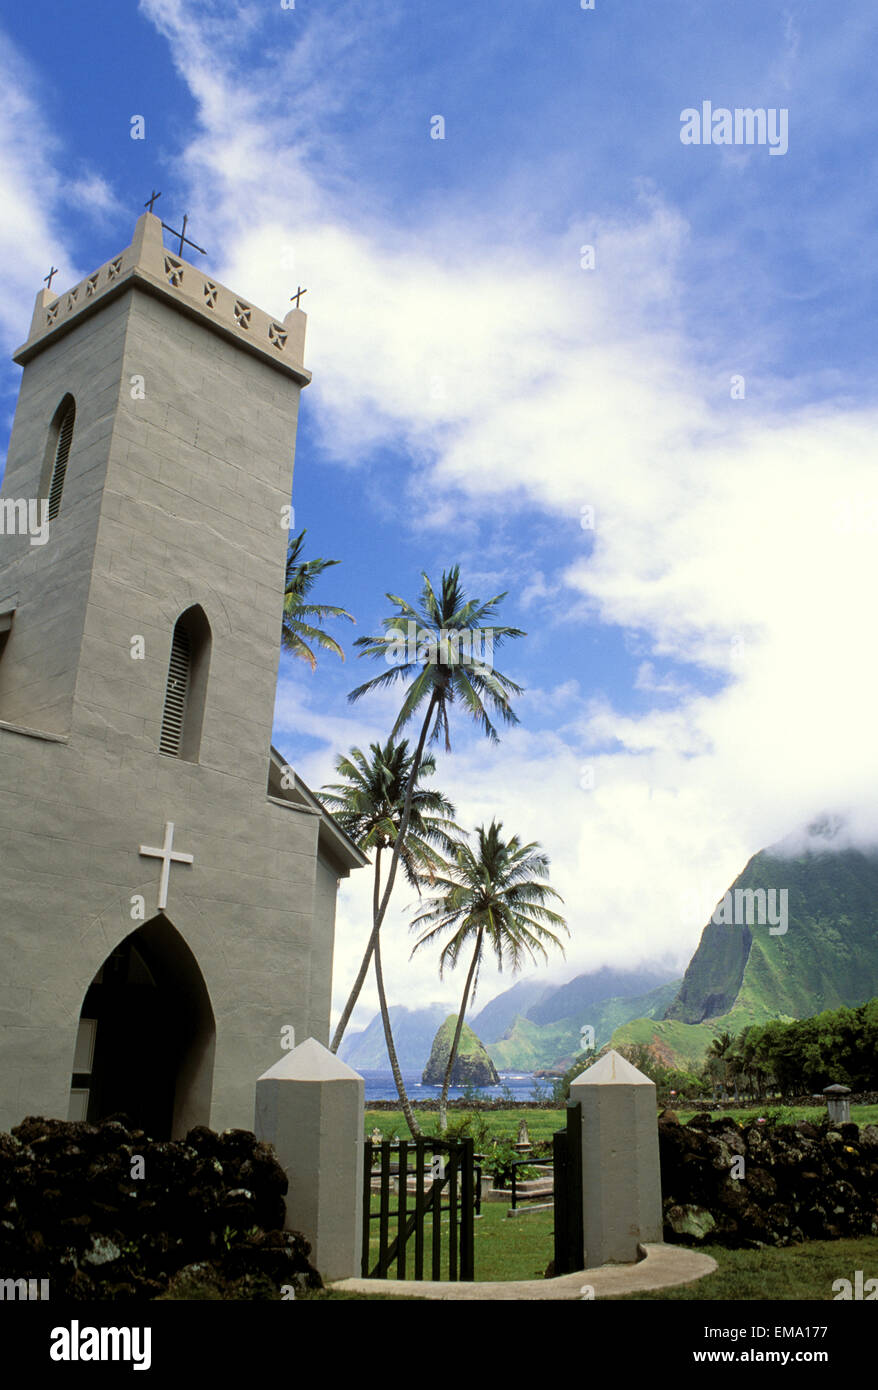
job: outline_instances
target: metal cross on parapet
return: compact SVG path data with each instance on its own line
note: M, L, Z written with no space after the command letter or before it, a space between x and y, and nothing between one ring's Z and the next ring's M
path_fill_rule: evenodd
M295 295L291 297L291 302L294 302L297 310L300 306L299 302L302 295L308 291L301 287L297 287L297 291Z
M207 255L206 250L195 243L185 235L188 222L188 214L184 214L183 222L181 231L172 228L162 222L162 227L173 235L180 238L180 242L178 250L178 255L182 256L184 244L191 246L202 255Z
M150 198L144 205L152 215L153 213L153 205L158 198L162 196L160 192L153 190Z
M58 272L58 268L52 266L48 275L44 278L44 282L50 290L52 280Z

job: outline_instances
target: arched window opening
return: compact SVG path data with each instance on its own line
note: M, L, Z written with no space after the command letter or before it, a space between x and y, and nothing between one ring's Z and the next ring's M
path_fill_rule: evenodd
M171 756L179 756L184 726L191 665L191 655L188 631L178 622L173 637L160 742L160 751Z
M40 498L48 497L48 521L55 520L59 514L74 430L76 409L72 395L64 398L54 416L50 433L40 490Z
M172 641L159 746L160 753L192 762L198 761L203 720L211 639L209 623L202 609L195 605L180 616L175 627Z

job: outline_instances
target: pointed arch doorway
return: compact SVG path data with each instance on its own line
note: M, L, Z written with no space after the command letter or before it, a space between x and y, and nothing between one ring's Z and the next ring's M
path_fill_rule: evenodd
M165 915L159 915L126 937L107 957L87 990L81 1011L71 1085L69 1118L93 1121L122 1112L154 1139L180 1138L195 1124L209 1124L215 1044L215 1021L207 989L195 956Z

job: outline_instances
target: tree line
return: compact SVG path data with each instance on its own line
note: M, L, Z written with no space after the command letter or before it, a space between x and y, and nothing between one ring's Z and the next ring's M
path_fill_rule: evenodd
M878 1090L878 997L856 1007L839 1007L802 1020L774 1020L747 1028L735 1037L723 1032L710 1046L706 1066L708 1075L728 1090L761 1098L771 1092L782 1092L783 1097L820 1092L829 1084L847 1085L854 1091Z
M878 997L856 1007L843 1006L802 1020L773 1020L760 1025L751 1025L736 1035L725 1031L711 1042L703 1064L685 1070L663 1063L647 1044L622 1044L617 1050L655 1084L659 1103L665 1106L679 1099L708 1103L722 1096L761 1101L781 1095L784 1100L821 1093L828 1084L843 1084L855 1092L878 1091ZM569 1098L570 1084L596 1056L582 1053L553 1087L555 1103L564 1104Z

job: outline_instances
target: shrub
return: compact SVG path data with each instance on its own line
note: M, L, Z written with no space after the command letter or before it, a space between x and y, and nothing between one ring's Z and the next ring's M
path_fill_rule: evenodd
M474 1151L478 1153L484 1152L489 1142L490 1134L489 1125L479 1112L463 1112L453 1115L448 1121L447 1128L444 1136L438 1136L450 1141L456 1141L466 1139L472 1139L474 1144Z
M527 1180L541 1176L537 1169L530 1164L535 1164L552 1155L552 1140L543 1140L534 1144L530 1152L526 1154L521 1153L511 1141L496 1141L487 1156L486 1166L494 1175L494 1186L501 1189L505 1188L511 1181L513 1165L527 1158L530 1165L516 1168L517 1180Z

